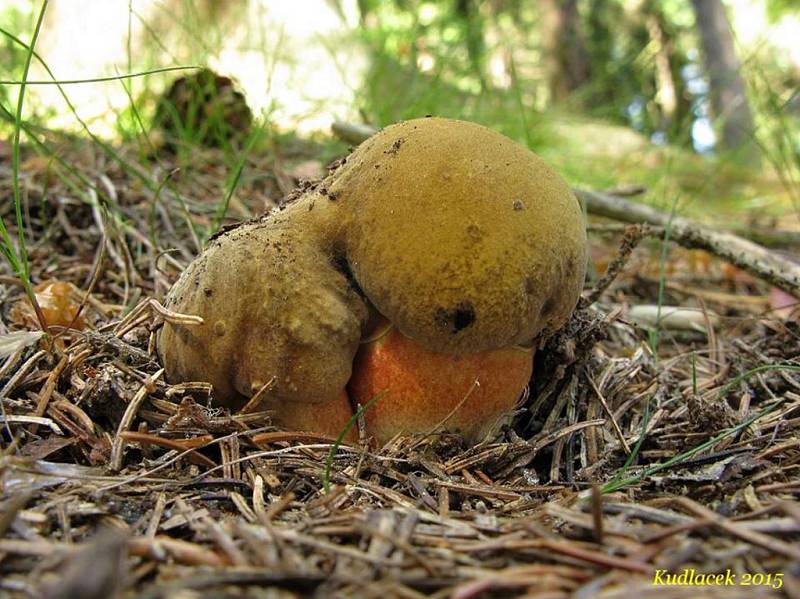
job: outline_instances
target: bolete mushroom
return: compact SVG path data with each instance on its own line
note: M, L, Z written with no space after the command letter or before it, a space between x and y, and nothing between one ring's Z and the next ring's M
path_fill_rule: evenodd
M384 393L365 413L365 426L368 434L383 442L398 434L428 433L446 430L460 434L469 442L477 442L498 430L501 425L509 420L531 376L533 364L533 347L513 346L461 355L456 355L426 350L390 324L373 338L366 340L357 354L348 390L354 402L364 405L372 398Z
M344 423L328 416L332 403L340 402L372 307L393 325L385 338L362 346L350 385L351 400L362 405L385 383L388 393L367 414L367 432L383 440L398 432L427 432L442 420L442 409L431 410L431 403L457 410L445 422L474 440L490 431L515 404L531 373L533 345L562 326L575 308L583 284L586 262L586 234L580 205L564 181L530 151L484 126L449 119L425 118L392 125L361 144L335 171L284 209L221 234L183 274L168 295L167 306L174 311L202 316L203 325L191 326L166 322L157 343L169 380L204 380L213 383L217 400L236 408L257 392L274 412L276 422L313 429L323 419L333 430Z

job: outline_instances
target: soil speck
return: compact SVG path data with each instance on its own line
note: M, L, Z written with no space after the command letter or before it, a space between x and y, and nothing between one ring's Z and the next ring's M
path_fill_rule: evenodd
M392 144L389 150L388 150L383 153L387 154L396 155L404 142L404 138L397 138Z

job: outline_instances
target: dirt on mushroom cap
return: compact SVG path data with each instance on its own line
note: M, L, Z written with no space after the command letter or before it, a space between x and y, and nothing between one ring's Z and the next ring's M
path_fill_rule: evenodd
M429 350L458 354L527 343L546 330L559 329L573 311L583 285L586 266L586 232L580 205L565 182L535 154L496 132L476 124L439 118L410 120L387 128L362 144L326 182L349 224L344 242L350 268L365 294L400 330Z
M306 198L291 209L256 222L246 223L215 238L201 256L189 266L169 293L167 306L174 311L202 316L204 324L197 326L165 324L159 336L158 349L170 381L199 380L213 383L217 400L224 405L239 407L262 387L269 384L269 397L307 402L330 401L341 392L350 377L352 362L367 315L366 307L345 276L335 269L322 244L316 243L311 226L300 216L313 198Z

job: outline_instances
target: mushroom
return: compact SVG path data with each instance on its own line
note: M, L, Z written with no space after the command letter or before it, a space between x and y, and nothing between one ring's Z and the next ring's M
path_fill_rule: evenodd
M447 430L460 434L467 442L476 443L497 431L501 425L508 422L531 376L533 364L533 347L512 346L462 355L454 355L426 350L391 324L377 336L364 342L356 357L352 377L348 386L350 397L363 406L373 397L383 394L365 413L366 432L382 443L398 434L429 433Z
M212 239L206 250L184 271L167 296L166 307L180 312L202 316L203 324L192 326L166 322L159 334L157 348L170 381L200 380L212 383L217 403L238 410L257 394L264 399L260 407L274 412L273 421L284 426L336 436L352 414L342 394L351 373L351 366L368 313L364 302L332 259L331 249L309 218L314 196L306 196L285 210L228 230Z
M157 343L169 380L207 380L214 385L217 399L234 408L258 392L274 411L275 421L310 427L321 420L312 414L337 400L349 379L361 336L370 335L370 310L392 323L385 337L362 345L349 388L352 402L364 405L385 384L389 391L367 414L367 431L383 441L396 432L428 432L455 408L447 423L473 440L492 431L516 402L530 376L533 349L536 342L560 328L572 314L582 288L586 264L586 236L581 207L565 182L532 152L491 130L473 123L430 117L391 125L360 145L337 169L284 210L222 233L184 273L168 295L167 308L203 317L202 326L165 323ZM419 394L412 379L431 392ZM331 428L343 424L324 417Z

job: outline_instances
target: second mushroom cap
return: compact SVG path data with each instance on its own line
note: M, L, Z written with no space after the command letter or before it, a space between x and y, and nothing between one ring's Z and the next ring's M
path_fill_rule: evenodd
M581 207L566 183L534 153L493 130L472 123L442 118L424 118L392 125L364 142L331 177L325 186L348 225L340 229L349 267L368 300L404 333L431 351L462 354L532 342L541 332L559 329L573 311L583 285L586 266L586 232Z

